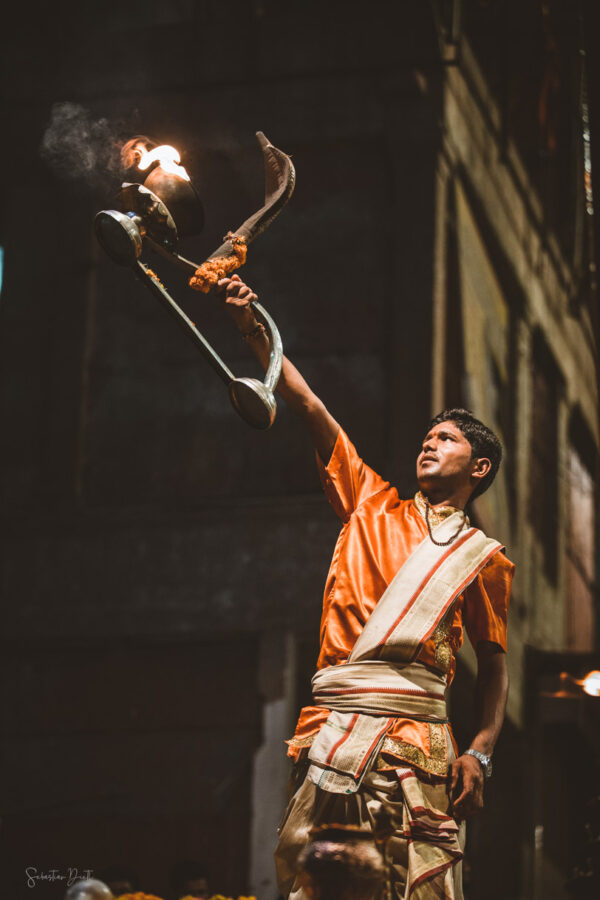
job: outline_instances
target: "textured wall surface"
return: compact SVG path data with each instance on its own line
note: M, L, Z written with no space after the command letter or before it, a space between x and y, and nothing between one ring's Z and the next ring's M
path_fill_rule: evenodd
M15 143L22 175L7 172L14 150L4 145L0 240L6 255L0 304L1 413L5 426L0 447L3 625L8 706L3 726L8 749L5 870L14 897L28 896L22 866L101 866L124 861L141 870L144 888L165 895L167 866L186 855L208 862L214 890L248 892L252 756L263 738L283 748L284 731L263 736L256 648L284 633L300 647L301 695L313 662L323 583L339 525L321 496L311 443L282 404L270 433L253 432L238 419L220 382L145 289L104 255L91 232L94 213L110 206L119 183L112 144L141 132L178 147L205 203L206 228L183 247L184 254L201 261L263 201L262 160L253 133L259 129L293 158L298 178L295 194L277 222L252 248L243 273L276 319L287 351L372 465L412 494L415 451L430 412L431 300L435 155L439 144L440 66L428 4L291 3L105 3L92 10L72 3L37 13L33 32L27 11L16 11L14 31L3 36L5 134ZM256 365L215 298L192 294L174 268L147 259L237 374L256 374ZM256 822L283 802L280 777ZM36 897L61 897L61 883L38 885ZM273 683L269 703L283 703L284 687ZM176 720L169 696L185 689Z
M95 869L120 861L140 870L141 888L166 896L169 865L186 856L208 864L212 890L243 893L262 885L258 900L276 898L266 850L284 794L283 744L299 702L308 702L324 579L340 524L322 499L311 442L282 403L270 432L253 432L235 415L220 381L147 291L103 254L92 233L94 213L111 205L121 180L114 164L121 142L140 132L178 147L204 201L206 229L181 249L200 262L263 201L262 162L254 134L259 129L293 158L299 180L289 206L251 249L243 274L277 321L286 351L354 441L364 459L408 496L414 492L414 458L430 415L447 403L470 404L499 429L507 451L504 474L475 509L475 519L498 536L519 566L511 610L509 721L499 744L487 812L471 830L468 853L471 900L509 900L544 893L561 900L564 877L538 840L525 707L532 689L522 674L528 646L564 650L568 553L579 560L571 509L580 496L569 480L576 465L586 466L586 522L592 522L598 437L597 324L585 295L582 174L528 140L541 122L535 79L554 72L537 24L538 3L464 3L217 0L135 1L12 9L13 25L1 30L0 245L5 253L0 305L0 463L2 730L5 744L2 877L12 898L59 900L63 883L25 884L24 867ZM237 374L257 374L257 366L215 297L192 293L176 270L149 256L148 261ZM461 747L470 740L474 653L465 646L454 690L453 718ZM531 437L532 412L543 391L551 417L547 455ZM556 3L559 43L579 34L570 3ZM548 541L538 532L533 487L548 491ZM556 234L556 185L571 186L573 207ZM438 43L449 11L465 11L465 34ZM583 589L585 622L593 621L591 562ZM566 115L572 129L582 121L577 94ZM569 256L563 242L572 222L579 235ZM591 100L600 96L598 76L589 83ZM514 39L530 27L536 40ZM581 151L581 132L568 146Z

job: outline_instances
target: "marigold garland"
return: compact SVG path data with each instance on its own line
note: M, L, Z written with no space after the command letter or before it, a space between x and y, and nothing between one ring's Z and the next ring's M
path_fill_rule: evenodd
M137 892L135 893L129 893L123 894L116 898L116 900L162 900L155 895L147 894L143 892Z
M220 279L226 277L246 262L247 246L244 237L228 233L225 238L232 243L233 254L206 260L196 271L189 281L189 287L207 294L215 286Z
M164 285L157 275L153 270L148 267L146 267L146 273L159 285L164 288ZM117 898L117 900L120 900L120 898Z
M161 898L141 892L131 893L123 894L116 898L116 900L161 900ZM225 895L215 894L210 897L209 900L233 900L233 897L226 897ZM248 896L240 895L236 900L256 900L256 896ZM179 900L198 900L197 895L189 894Z
M209 900L233 900L233 898L224 896L225 895L217 894L210 897ZM251 895L249 896L239 895L236 900L256 900L256 897ZM194 898L192 894L186 898L181 898L181 900L197 900L197 898Z

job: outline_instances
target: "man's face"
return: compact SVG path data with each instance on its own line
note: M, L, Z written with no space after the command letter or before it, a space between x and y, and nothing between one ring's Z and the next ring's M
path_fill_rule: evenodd
M421 451L417 458L417 478L421 489L425 492L433 487L437 489L447 484L450 490L466 485L471 485L471 477L477 461L472 458L472 447L460 429L450 420L434 426L428 433L423 442Z

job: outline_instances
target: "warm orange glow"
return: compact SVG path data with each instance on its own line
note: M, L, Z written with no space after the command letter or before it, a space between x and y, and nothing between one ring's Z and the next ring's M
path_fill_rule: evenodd
M582 682L583 691L590 696L600 697L600 671L596 670L592 670L586 675Z
M161 168L166 172L188 181L190 180L185 168L179 165L180 159L180 154L175 148L169 145L162 145L149 151L139 143L135 151L140 153L140 159L138 164L138 168L144 171L155 161L159 161Z

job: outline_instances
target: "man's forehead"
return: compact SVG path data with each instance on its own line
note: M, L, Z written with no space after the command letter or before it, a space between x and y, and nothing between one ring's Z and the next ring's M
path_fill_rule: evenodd
M448 420L437 424L429 429L427 433L427 436L444 432L449 432L461 437L466 440L464 434L454 421Z

